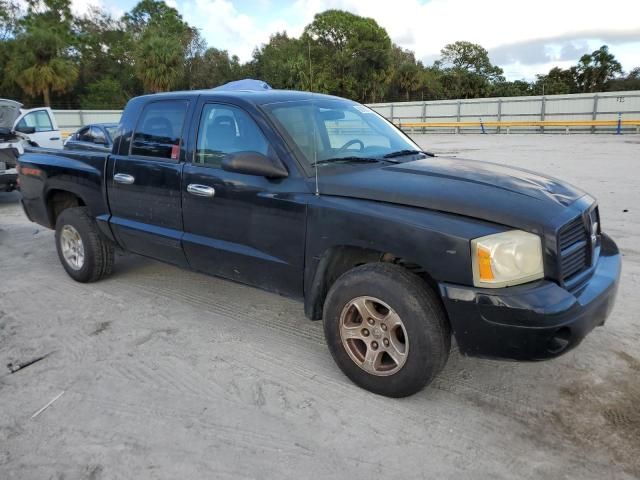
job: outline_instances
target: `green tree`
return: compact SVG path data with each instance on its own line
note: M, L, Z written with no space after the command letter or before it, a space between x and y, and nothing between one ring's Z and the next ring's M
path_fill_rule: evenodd
M607 83L612 80L618 75L622 74L622 66L609 51L608 46L604 45L590 54L586 54L581 57L578 64L573 70L575 76L579 91L586 92L597 92L604 91Z
M432 67L425 67L422 72L422 76L421 99L426 100L435 100L445 98L444 87L442 81L442 75L439 69Z
M540 95L546 95L563 94L576 93L578 89L574 73L571 69L562 69L558 67L554 67L545 75L537 75L533 88L533 94Z
M423 87L424 77L422 64L416 61L414 53L411 51L403 49L396 45L392 45L391 73L386 98L395 99L402 99L409 101L413 95Z
M310 44L305 45L303 40L289 37L285 31L271 36L268 43L254 50L252 63L256 76L266 81L275 88L287 89L312 90L311 80L313 75L310 69L314 67L309 57Z
M92 8L87 15L76 19L74 23L77 34L77 47L80 58L78 82L80 86L75 96L87 96L92 97L96 94L88 88L104 80L109 80L103 85L112 87L117 84L120 91L130 95L141 93L140 84L135 77L134 60L134 45L123 23L113 18L109 13L97 8Z
M386 31L373 20L340 10L329 10L315 15L313 22L306 26L301 40L311 47L311 64L317 66L317 73L313 79L313 89L327 92L362 101L375 101L383 95L391 63L391 42Z
M606 89L609 91L619 91L640 90L640 67L637 67L634 69L625 76L611 80L607 84Z
M120 109L125 106L128 97L122 89L120 82L111 78L104 78L92 83L87 86L86 93L80 97L80 104L82 109Z
M489 58L487 50L480 45L465 41L458 41L451 44L447 44L441 51L441 62L442 66L456 70L468 72L490 80L502 81L503 72L501 68L492 64Z
M198 54L192 58L191 62L190 75L188 82L188 88L193 89L203 89L215 87L239 78L240 64L238 56L230 56L226 50L221 50L214 48L209 48L202 54Z
M140 39L150 30L162 36L169 36L179 38L184 47L190 42L194 33L194 29L189 26L175 8L168 6L163 0L141 0L131 11L124 14L122 20L128 31L136 40Z
M0 0L0 43L10 39L15 35L19 28L19 7L16 1L10 0Z
M124 15L122 21L136 47L133 51L136 75L143 85L144 90L150 92L166 91L188 82L188 68L191 64L191 56L197 55L202 48L202 42L196 29L189 26L175 8L168 6L164 1L156 0L142 0L129 12Z
M503 81L497 82L492 85L491 95L494 97L504 97L523 96L532 95L533 88L532 84L523 80L517 80L513 81Z
M19 9L16 2L9 0L0 0L0 97L5 98L15 98L21 95L21 90L15 82L7 68L9 63L15 54L15 42L14 38L19 30Z
M69 0L29 0L27 14L20 22L21 30L16 34L13 54L6 71L26 94L32 97L42 96L45 105L51 105L51 92L61 93L70 90L74 85L78 75L77 67L71 55L73 38L71 30L72 19Z
M464 41L446 45L441 51L441 59L433 65L442 71L442 82L446 98L476 98L491 95L492 84L498 82L504 82L503 72L500 67L492 65L486 49L479 45Z
M144 37L137 51L136 65L135 65L137 77L142 81L145 91L155 93L169 91L177 85L183 72L184 61L182 48L173 38L154 35L150 35Z

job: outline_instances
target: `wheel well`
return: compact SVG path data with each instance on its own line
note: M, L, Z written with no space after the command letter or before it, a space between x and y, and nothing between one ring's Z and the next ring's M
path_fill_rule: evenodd
M51 227L55 227L56 222L58 217L64 209L82 206L86 206L85 202L78 196L68 191L60 190L53 190L48 193L46 202L49 219Z
M335 281L343 274L353 268L367 263L384 262L400 265L424 280L434 291L438 292L437 284L427 271L417 264L392 253L351 246L338 246L330 249L324 253L319 262L309 291L305 295L305 315L312 320L318 320L322 318L324 302L329 290Z

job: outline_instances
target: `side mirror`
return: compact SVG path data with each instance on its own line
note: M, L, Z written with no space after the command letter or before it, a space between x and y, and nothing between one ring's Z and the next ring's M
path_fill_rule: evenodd
M288 176L288 171L279 159L274 158L270 158L260 153L252 151L243 151L227 154L224 158L221 165L223 170L246 174L261 176L269 178L284 178Z
M16 131L25 134L34 134L36 131L36 127L20 126L15 128Z

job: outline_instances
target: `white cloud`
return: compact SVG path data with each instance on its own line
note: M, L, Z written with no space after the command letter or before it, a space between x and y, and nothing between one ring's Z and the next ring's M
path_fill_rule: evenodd
M284 30L293 35L299 35L315 14L330 8L342 9L373 18L386 29L393 41L414 51L418 58L429 59L436 58L444 45L459 40L466 40L480 44L489 50L504 45L550 39L582 39L597 38L598 32L608 34L638 32L637 41L640 45L640 2L625 0L608 0L606 5L594 0L538 0L532 3L508 2L501 0L432 0L427 2L415 0L296 0L287 4L273 0L259 0L252 5L251 10L242 10L230 0L178 0L178 8L189 23L199 28L211 46L227 49L245 61L249 59L254 48L268 40L270 34ZM505 66L512 74L509 78L530 77L529 66L521 68L517 62ZM627 52L626 58L640 66L640 49L636 55ZM269 11L268 21L260 17Z
M200 29L210 46L227 50L232 54L238 55L243 62L249 60L255 47L267 42L270 35L278 31L286 30L292 33L295 29L285 21L277 19L266 23L248 13L240 12L230 0L187 0L178 3L178 8L186 21ZM259 4L263 9L269 6L268 0L260 0Z
M111 14L115 18L120 18L125 12L119 7L110 2L108 4L103 0L71 0L71 9L74 15L79 16L84 16L90 13L91 9L96 8L103 10ZM167 2L168 4L171 0Z

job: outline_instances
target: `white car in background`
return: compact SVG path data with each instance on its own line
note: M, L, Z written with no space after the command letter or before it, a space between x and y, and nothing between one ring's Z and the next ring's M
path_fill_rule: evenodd
M0 192L14 190L17 186L17 162L19 157L24 151L24 147L30 145L52 148L62 148L61 135L50 107L21 110L22 104L12 100L0 99Z
M63 145L61 134L52 111L49 107L41 107L30 109L20 109L19 114L14 121L14 130L27 135L31 141L35 143L40 147L62 149ZM0 100L0 107L5 101L13 102L10 100Z

